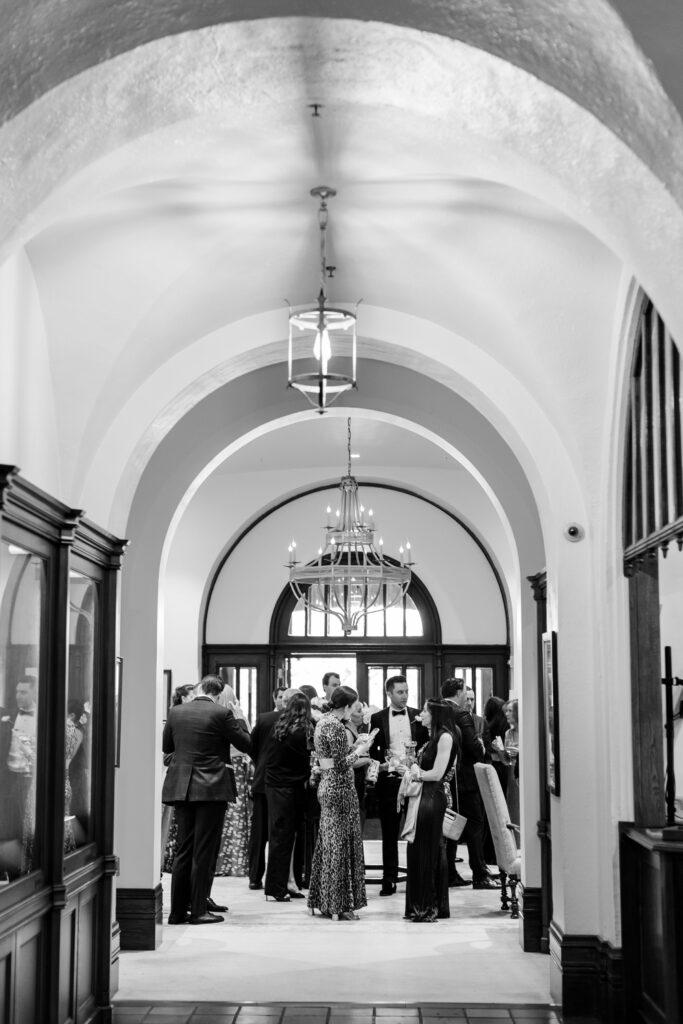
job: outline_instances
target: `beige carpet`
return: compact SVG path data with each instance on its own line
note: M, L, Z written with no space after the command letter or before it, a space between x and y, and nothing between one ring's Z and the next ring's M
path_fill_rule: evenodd
M379 898L379 886L368 885L368 905L358 922L334 922L310 915L303 899L286 904L266 902L262 891L250 891L244 878L216 878L212 894L217 902L229 904L230 910L223 924L196 926L164 926L162 945L154 952L122 952L118 999L149 1000L205 1000L233 1002L306 1001L377 1003L453 1002L462 1003L549 1003L549 957L522 952L518 937L519 923L500 910L499 891L474 891L469 887L450 890L451 918L432 925L403 921L404 885L394 897ZM170 876L164 875L164 922L168 914ZM371 864L379 857L374 843L366 843L366 859ZM470 877L465 864L463 874Z

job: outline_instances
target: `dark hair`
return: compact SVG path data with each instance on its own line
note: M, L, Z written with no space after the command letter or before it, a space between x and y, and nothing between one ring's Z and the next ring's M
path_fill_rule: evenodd
M455 754L459 753L461 742L461 731L456 722L454 706L448 701L444 699L433 698L426 700L426 706L432 718L430 733L430 740L426 747L437 746L439 737L442 732L448 732L453 738Z
M318 693L315 687L310 684L303 684L297 689L311 700L318 698Z
M450 677L442 682L440 689L441 697L445 699L454 697L461 693L465 687L464 679L457 677Z
M286 704L273 729L273 737L278 740L283 740L292 733L303 728L306 732L307 736L311 736L313 732L313 725L311 717L310 702L305 694L296 691Z
M184 684L174 689L171 701L171 707L176 706L183 703L183 699L190 694L194 690L194 686L191 684Z
M359 698L357 692L352 688L345 685L341 685L333 690L331 695L325 706L325 711L338 710L345 707L351 707Z
M330 678L334 676L335 677L341 679L340 674L336 671L331 671L325 673L322 678L322 685L325 689L328 685Z
M199 684L200 690L205 694L211 696L218 696L222 691L224 687L223 681L217 675L206 675L201 680Z
M396 685L403 684L407 682L405 675L397 674L390 677L388 677L385 683L385 693L390 694Z
M290 688L283 684L279 684L273 692L273 696L276 697L278 693L286 692Z
M83 700L77 698L73 698L68 701L67 708L67 715L73 715L76 723L78 723L83 714L85 714L85 706Z

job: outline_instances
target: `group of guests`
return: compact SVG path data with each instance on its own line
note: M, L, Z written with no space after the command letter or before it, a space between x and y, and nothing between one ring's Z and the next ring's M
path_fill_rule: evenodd
M455 848L442 838L444 812L456 802L468 821L463 841L467 843L474 888L495 888L484 857L484 814L472 766L478 761L492 760L494 750L507 769L505 732L500 742L486 725L478 736L463 680L445 680L440 698L427 700L421 712L409 707L406 677L397 674L386 680L387 707L374 713L366 725L359 695L333 672L323 678L325 697L322 707L313 686L276 693L275 709L260 716L251 733L237 702L219 703L223 685L217 677L205 677L194 700L171 709L164 730L163 750L169 761L162 799L175 809L178 833L173 869L169 923L214 923L223 919L209 896L228 802L236 800L230 747L250 756L253 763L252 808L248 861L250 889L264 889L265 898L281 902L306 898L301 886L305 875L309 911L336 920L355 920L367 902L362 835L362 812L368 770L374 769L376 808L381 823L383 872L380 896L391 896L397 891L399 838L407 838L406 919L426 923L450 916L448 885L457 884ZM308 869L302 871L302 838L313 846Z

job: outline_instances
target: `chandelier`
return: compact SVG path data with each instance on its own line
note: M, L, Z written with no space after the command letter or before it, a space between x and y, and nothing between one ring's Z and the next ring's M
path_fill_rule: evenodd
M359 502L358 483L351 473L351 419L347 420L347 440L348 460L347 475L340 479L340 507L333 518L332 509L328 506L324 548L319 548L317 561L302 566L296 559L296 543L293 539L289 547L289 583L295 596L306 608L333 616L340 621L345 635L352 633L364 617L373 612L392 607L403 599L411 580L411 542L400 548L400 563L389 559L382 552L383 540L379 539L379 550L374 543L375 527L371 508L366 522L364 506Z
M325 185L312 188L310 195L321 200L318 215L320 238L320 288L316 305L289 307L288 386L299 390L319 413L324 413L327 406L347 390L356 388L357 345L355 312L327 306L326 281L334 277L336 267L327 265L326 248L326 234L328 219L327 199L336 196L336 190ZM293 371L296 356L298 372Z

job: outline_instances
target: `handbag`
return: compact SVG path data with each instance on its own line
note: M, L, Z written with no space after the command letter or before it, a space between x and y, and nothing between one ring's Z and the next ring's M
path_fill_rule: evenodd
M467 818L459 813L459 803L457 783L457 771L455 777L456 806L456 810L448 809L445 811L442 828L442 833L445 838L454 841L459 840L467 823Z

